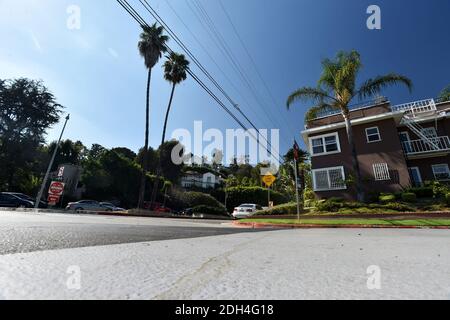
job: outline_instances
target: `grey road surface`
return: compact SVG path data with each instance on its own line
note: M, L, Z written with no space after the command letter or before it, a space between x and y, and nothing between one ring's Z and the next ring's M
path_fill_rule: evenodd
M203 220L166 219L125 217L113 217L89 215L61 214L35 214L0 211L0 254L9 254L48 250L129 243L192 238L223 235L245 232L256 232L253 230L232 228L229 221Z

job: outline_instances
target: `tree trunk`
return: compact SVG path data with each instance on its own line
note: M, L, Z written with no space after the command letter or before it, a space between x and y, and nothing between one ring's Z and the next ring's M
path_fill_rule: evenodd
M142 209L144 206L145 195L146 185L146 177L148 169L148 157L149 135L149 127L150 105L150 89L151 75L152 69L149 69L148 72L147 90L146 103L146 121L145 136L145 140L142 169L143 168L141 179L140 187L138 204L138 208Z
M172 89L166 113L161 142L161 146L164 144L165 140L167 125L173 99L176 84L174 83L172 87ZM152 206L156 199L158 191L159 184L159 180L162 173L162 166L161 153L160 155L158 165L156 178L152 192L151 205L152 203Z
M165 119L163 130L162 138L161 143L161 145L163 145L165 141L166 132L168 119L170 112L174 94L176 84L174 82L172 89L170 98L166 114Z
M346 127L347 135L349 143L351 150L352 159L352 163L355 173L356 182L355 186L357 195L357 201L363 202L365 199L360 168L357 156L356 148L355 146L353 134L353 130L351 125L350 116L349 114L344 114L344 116Z

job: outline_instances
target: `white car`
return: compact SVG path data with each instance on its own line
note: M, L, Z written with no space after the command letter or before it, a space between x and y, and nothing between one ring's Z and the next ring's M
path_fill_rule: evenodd
M113 204L109 202L100 202L101 205L106 208L110 209L115 212L121 212L126 211L126 209L119 207L118 207Z
M240 218L247 218L253 215L258 211L263 210L262 206L254 204L242 204L234 209L233 216L234 217L239 219Z
M70 211L74 211L78 213L80 213L84 211L98 211L96 212L103 211L113 211L112 208L101 205L101 203L97 201L89 200L80 200L82 201L68 203L66 210Z

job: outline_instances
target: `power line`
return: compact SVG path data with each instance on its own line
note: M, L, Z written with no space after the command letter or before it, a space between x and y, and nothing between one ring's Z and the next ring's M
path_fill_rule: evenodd
M278 125L280 129L282 127L279 122L277 118L272 115L269 115L265 107L269 107L268 110L270 110L270 105L266 104L266 102L262 100L257 91L255 86L233 53L226 41L218 30L213 21L202 4L198 0L194 0L193 4L198 12L198 16L194 11L194 13L208 33L213 36L213 39L218 45L222 52L231 62L235 70L242 79L245 85L247 86L256 102L261 105L262 109L266 116L269 121L274 120L278 121L277 126ZM203 21L199 18L199 14L202 17ZM189 1L186 0L186 1L189 6ZM193 11L192 7L189 8ZM288 121L286 125L289 125Z
M273 94L266 82L262 76L260 71L247 46L246 45L237 29L237 28L232 19L230 15L223 4L222 0L218 0L219 4L232 27L239 41L250 60L259 78L263 84L274 105L277 105L276 99L275 99ZM292 131L295 132L295 130L286 118L284 114L282 112L281 115L286 123L288 123L289 126Z
M248 134L260 144L259 139L254 136L248 129L233 113L203 82L189 67L186 72L219 104L219 106L223 109L245 130L249 133ZM133 18L141 27L150 27L146 22L133 7L129 4L127 0L116 0ZM193 58L194 63L199 64L199 68L203 71L213 83L220 87L207 71L198 61L194 56ZM266 150L271 156L276 157L277 162L281 163L279 154L277 155L273 154L266 146L263 146ZM180 45L185 51L191 55L191 52L182 43L178 45ZM162 25L166 25L166 31L173 33L170 28L162 20ZM169 53L172 53L173 51L166 43L165 45ZM154 17L158 22L159 15L155 12L156 17ZM245 115L242 111L240 111L245 118L250 121ZM174 33L174 39L179 40L178 38ZM258 132L258 136L260 136L259 129L254 129ZM232 101L224 91L223 94L229 98ZM239 110L239 108L235 105L233 106ZM142 0L138 0L141 2L142 4ZM267 143L269 143L266 138Z

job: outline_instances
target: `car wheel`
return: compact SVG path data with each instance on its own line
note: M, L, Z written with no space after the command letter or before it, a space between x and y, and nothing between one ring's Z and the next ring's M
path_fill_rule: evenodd
M76 207L75 212L78 214L82 213L83 209L81 208L77 208Z

